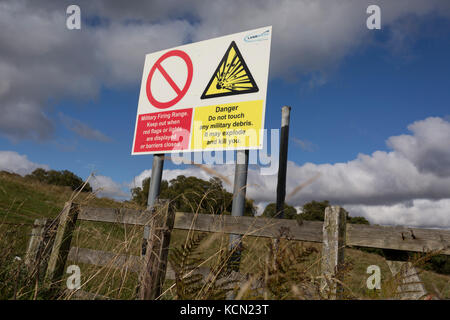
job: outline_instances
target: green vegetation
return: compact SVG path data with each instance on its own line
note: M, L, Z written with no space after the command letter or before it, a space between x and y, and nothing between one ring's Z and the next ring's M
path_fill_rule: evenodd
M429 264L426 264L425 267L426 270L431 270L436 272L442 274L450 275L450 257L446 255L436 255L431 258Z
M196 212L206 214L231 214L233 194L225 190L220 179L215 177L207 181L194 177L188 177L180 175L176 178L169 181L163 180L161 184L161 188L160 199L169 199L175 207L177 211L186 212ZM146 207L150 183L150 178L145 178L142 183L142 187L138 187L131 189L132 201L141 206ZM252 200L247 198L244 215L249 216L253 216L256 211Z
M25 176L25 178L34 179L40 182L53 185L62 186L69 186L73 190L78 190L82 188L82 192L92 192L92 187L87 182L84 186L84 181L78 176L71 172L67 170L58 171L52 170L46 171L45 169L39 168L34 170L31 174Z
M284 219L294 219L314 221L324 221L324 212L326 207L330 206L330 202L326 200L324 201L313 201L306 203L303 207L303 212L299 214L295 208L286 204L284 206ZM347 211L343 208L340 209L345 213L347 218L347 222L353 224L370 224L364 217L351 217ZM269 203L266 207L262 215L263 217L267 217L271 218L277 216L276 207L276 203Z
M140 207L130 202L118 202L111 199L95 197L92 193L75 193L71 187L51 185L5 172L0 173L0 299L43 299L51 297L44 287L36 286L36 278L30 278L22 262L34 219L46 217L53 218L57 216L65 203L76 195L75 201L84 205L100 207ZM280 240L278 254L274 254L273 243L270 239L244 236L241 272L252 274L247 283L234 286L235 294L241 299L267 298L272 299L323 299L317 291L320 274L320 244ZM228 290L227 275L223 267L227 260L228 235L221 233L203 233L181 230L173 230L169 258L176 275L175 281L167 280L161 300L183 297L206 299L222 298ZM379 255L348 248L345 257L346 265L344 281L346 285L345 294L347 299L379 299L392 298L396 287L384 258ZM143 229L139 226L123 225L84 221L79 221L71 246L107 251L117 254L139 255ZM196 178L176 177L172 192L172 202L184 210L217 213L223 208L231 209L226 203L228 195L215 203L225 192L222 186L211 181L206 182ZM128 269L115 269L111 266L98 266L78 264L81 268L83 290L119 299L134 299L136 295L137 275ZM428 291L444 298L450 298L450 277L432 272L424 264L421 276ZM382 291L376 292L367 290L365 284L368 276L366 271L368 265L379 265L382 271ZM199 278L184 278L184 274L199 265L213 269L214 278L203 276L205 285L200 286ZM252 290L252 286L258 277L266 279L262 291ZM312 211L325 204L318 202L306 207L306 214L313 215ZM435 256L430 259L436 259L442 271L448 267L446 260ZM208 199L208 194L215 192L218 197ZM203 196L190 197L197 193ZM70 297L60 296L64 300ZM166 190L170 189L168 181Z
M262 214L263 217L272 218L276 217L278 214L276 211L276 203L271 203L266 206L266 207ZM294 219L298 216L297 211L294 207L284 204L284 217L282 218L289 219Z
M318 221L324 221L324 213L326 207L330 206L330 202L326 200L324 201L313 201L306 203L303 207L303 211L300 215L302 220ZM370 225L369 221L363 217L351 217L347 211L343 208L340 209L346 214L347 219L347 223L356 224L365 224Z

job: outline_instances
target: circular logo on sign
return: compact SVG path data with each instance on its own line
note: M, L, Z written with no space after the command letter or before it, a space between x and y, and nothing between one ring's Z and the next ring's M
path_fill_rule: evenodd
M161 109L165 109L170 107L174 105L178 102L184 97L188 90L192 81L193 73L193 65L191 60L189 56L184 52L180 50L173 50L166 53L159 58L155 63L151 69L148 76L146 86L146 91L148 99L151 104L157 108ZM179 88L170 75L164 68L161 64L164 60L174 56L182 59L185 63L187 67L187 78L185 83L182 89ZM157 69L161 73L163 77L176 93L176 97L169 101L163 102L156 100L151 90L151 82L153 78L154 74Z

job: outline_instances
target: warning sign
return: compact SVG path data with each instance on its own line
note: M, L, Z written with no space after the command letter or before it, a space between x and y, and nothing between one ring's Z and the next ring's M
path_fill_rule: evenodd
M263 104L263 100L249 101L233 104L229 104L208 106L195 109L193 134L191 143L194 149L240 149L253 146L258 146L260 142L260 126L262 118Z
M186 151L256 149L262 148L262 132L265 112L271 37L271 27L266 27L190 44L146 55L142 77L138 106L132 154L168 153Z
M207 86L201 97L201 99L211 98L232 95L256 92L259 90L242 56L235 42L233 41L219 64Z
M134 153L145 152L155 152L175 150L186 150L189 146L189 135L191 123L192 109L186 109L182 110L170 111L140 115L138 119L136 140L134 147Z

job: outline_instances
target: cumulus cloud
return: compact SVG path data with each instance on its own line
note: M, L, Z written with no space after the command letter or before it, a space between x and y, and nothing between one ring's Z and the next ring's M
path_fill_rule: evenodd
M450 229L450 199L444 199L436 201L424 199L417 199L404 203L399 203L391 206L381 205L370 206L358 205L354 205L346 206L346 208L354 216L363 216L365 217L374 224L387 225L400 225L413 227L442 228Z
M46 140L53 138L54 128L50 115L53 111L53 102L66 98L91 99L97 96L102 86L121 89L132 84L136 86L141 76L143 60L146 53L181 44L189 28L189 24L178 21L138 25L113 22L101 27L90 27L85 23L80 31L71 31L65 28L66 16L65 7L53 2L9 1L0 1L0 83L0 133L13 140L24 139ZM86 3L82 8L82 13L89 14L84 9L91 7Z
M437 176L450 177L450 151L448 139L450 138L450 128L448 120L435 117L436 118L429 118L425 121L418 121L408 126L408 129L414 133L414 136L406 135L391 137L388 141L388 145L404 157L410 159L419 170L424 173L431 173Z
M320 172L320 177L289 200L294 205L300 205L306 201L326 199L338 204L388 205L416 199L424 199L437 200L450 198L450 176L444 174L450 169L449 155L450 143L450 123L440 118L429 118L416 122L408 127L412 134L392 137L388 138L388 145L393 151L376 151L370 155L359 154L357 158L346 163L326 164L317 164L309 163L299 166L293 162L288 162L287 193L298 185ZM249 192L249 196L254 196L261 201L271 201L276 182L276 176L262 176L256 171L250 174L249 183L253 183L270 192L264 193L256 190ZM426 158L432 156L432 161Z
M0 151L0 171L6 171L23 175L28 174L38 168L43 168L47 170L50 168L47 165L35 163L29 160L26 155L21 155L16 152L12 151Z
M403 45L412 33L418 30L411 28L416 20L435 12L446 17L450 16L450 2L437 0L361 1L343 0L335 1L283 0L215 1L206 5L200 1L189 1L159 0L142 2L104 1L78 1L83 21L81 30L67 30L65 26L66 8L71 1L44 1L18 0L14 1L0 1L0 105L0 133L12 139L29 139L44 140L53 138L52 102L67 98L90 99L95 98L102 87L118 88L135 87L140 83L144 54L186 43L267 25L273 25L271 76L289 78L307 74L311 76L310 81L317 84L326 81L327 73L334 69L345 56L354 52L358 48L372 43L373 35L365 28L366 9L369 4L379 4L382 9L382 26L389 26L391 41L387 41L387 47Z
M383 224L399 224L450 227L449 217L450 213L445 206L450 200L450 176L443 174L450 170L449 154L450 146L450 122L440 118L429 118L415 122L408 127L412 134L391 137L386 141L392 151L376 151L370 155L359 154L357 158L346 163L320 164L307 163L301 166L289 160L287 171L287 194L303 183L320 173L317 179L287 200L288 204L298 207L312 200L328 200L332 203L351 208L351 215L363 215L373 222ZM257 168L249 168L247 196L260 205L275 201L277 175L261 175ZM207 180L211 175L199 167L190 167L186 169L164 170L163 179L169 180L180 174L196 176ZM221 165L213 168L233 181L234 176L234 165ZM151 175L151 170L146 170L136 177L135 185L140 186L143 179ZM225 185L229 192L233 187ZM428 155L433 157L433 161L427 159Z
M129 194L123 191L121 186L118 182L113 181L111 177L100 175L90 176L89 182L92 187L94 192L101 196L106 197L118 199L124 199L129 197Z

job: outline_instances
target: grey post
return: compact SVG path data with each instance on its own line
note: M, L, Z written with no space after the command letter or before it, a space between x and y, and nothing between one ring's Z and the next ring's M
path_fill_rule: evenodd
M276 213L278 218L284 218L284 204L286 192L286 185L287 163L289 132L290 113L291 107L287 106L282 106L282 115L281 128L280 143L279 164L278 175L277 188L276 209Z
M170 241L171 233L174 225L175 213L168 200L164 201L159 200L155 204L154 220L153 218L150 225L150 231L147 246L148 250L143 258L143 263L140 278L139 291L138 295L140 299L151 300L157 299L160 295L162 291L167 271L167 264Z
M244 216L246 194L247 176L248 170L249 150L238 150L236 154L236 162L234 184L233 198L232 207L232 216ZM238 271L239 267L241 252L241 236L234 234L230 234L230 250L233 252L231 257L231 261L232 269Z
M147 210L152 210L160 193L160 189L163 169L164 161L164 154L154 154L153 161L151 177L148 197ZM146 249L146 244L149 237L150 230L150 226L144 226L144 240L142 246L142 255L145 255Z
M79 211L79 205L70 201L65 203L64 208L59 218L58 227L52 249L49 259L46 273L45 280L52 288L56 289L63 277L64 273L64 269L69 252L73 234L75 229Z
M36 263L39 259L39 255L42 250L45 234L45 230L48 223L48 219L44 218L35 220L28 245L27 251L25 257L25 264L31 268L35 268Z
M329 299L333 300L342 298L343 289L341 284L338 282L342 280L342 274L341 269L344 262L344 252L346 241L346 215L339 206L326 207L325 212L323 228L323 240L321 266L321 272L323 277L321 283L321 292L329 297Z

